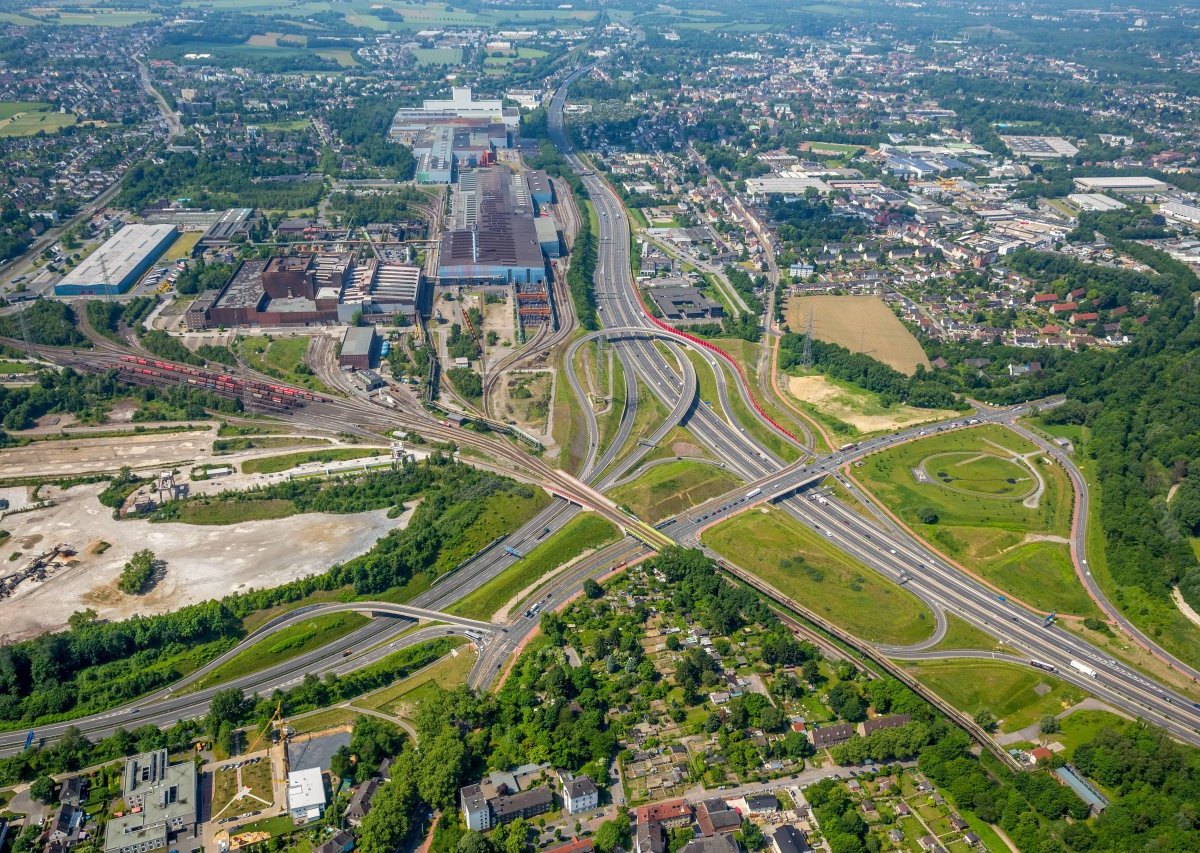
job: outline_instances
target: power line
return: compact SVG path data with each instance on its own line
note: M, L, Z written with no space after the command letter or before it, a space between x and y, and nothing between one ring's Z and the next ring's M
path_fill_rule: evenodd
M807 369L812 368L812 341L814 330L814 311L812 305L810 307L803 344L802 361L802 366Z

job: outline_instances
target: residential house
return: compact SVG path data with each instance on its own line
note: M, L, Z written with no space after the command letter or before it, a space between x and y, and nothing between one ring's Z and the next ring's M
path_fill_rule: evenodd
M382 781L377 778L372 778L357 787L354 792L346 809L345 816L351 826L359 826L371 808L372 800Z
M711 798L701 802L696 810L696 822L704 836L733 832L739 829L742 821L741 816L722 799L718 798Z
M687 826L692 822L693 812L692 806L682 799L654 803L638 807L635 814L637 823L657 822L666 827L671 828Z
M593 842L589 839L576 839L571 841L550 847L545 849L542 853L593 853L594 849Z
M773 813L779 811L779 802L777 798L774 794L767 793L765 794L749 795L746 797L747 807L751 813Z
M810 731L810 739L814 746L818 750L835 746L850 740L855 734L855 727L851 724L839 724L815 728Z
M313 853L350 853L354 848L356 842L354 836L344 830L339 829L331 836L326 840L313 848Z
M76 844L79 840L80 831L86 820L86 815L82 808L66 803L62 803L48 822L45 840L48 847L52 847L59 850L68 849Z
M63 780L60 786L58 799L60 803L67 804L82 808L87 796L89 781L86 777L74 776Z
M633 853L665 853L668 847L667 837L662 824L656 821L650 821L637 823L633 844Z
M808 844L806 834L801 830L789 824L785 824L774 829L770 835L771 845L776 853L803 853L812 849Z
M681 849L681 853L738 853L739 848L736 842L728 835L716 835L714 836L701 836L690 841Z
M911 716L908 714L895 714L897 715L879 716L866 720L859 725L859 731L862 735L866 736L883 729L903 726L911 722Z
M585 776L572 778L565 773L563 777L562 800L569 814L576 815L596 808L599 803L599 792L592 780Z

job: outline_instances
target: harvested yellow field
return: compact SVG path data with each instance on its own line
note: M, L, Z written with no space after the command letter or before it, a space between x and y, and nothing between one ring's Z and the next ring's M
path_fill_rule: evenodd
M930 369L930 364L919 343L882 300L875 296L855 295L821 295L790 298L787 308L787 322L793 331L802 334L807 327L810 308L814 319L814 335L819 340L837 344L851 351L867 354L907 375L912 375L920 364Z
M872 394L852 390L839 385L820 375L788 376L788 389L795 398L810 404L820 411L851 425L863 433L891 430L919 423L953 417L957 412L945 410L921 409L903 405L887 407L880 405Z

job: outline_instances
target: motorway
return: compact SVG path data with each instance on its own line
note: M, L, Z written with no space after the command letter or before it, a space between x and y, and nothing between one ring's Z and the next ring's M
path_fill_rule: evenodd
M456 625L427 626L407 633L415 624L410 618L381 616L329 646L304 654L265 670L228 681L222 684L189 692L183 688L215 666L215 661L193 677L154 694L105 712L61 723L39 726L35 729L38 742L52 742L71 726L93 741L106 737L121 729L129 730L146 725L168 727L183 719L191 719L204 715L213 694L220 690L236 687L248 694L268 695L277 689L284 690L302 681L306 674L332 672L342 675L372 664L397 651L448 634L467 635L468 630L478 637L476 630ZM25 747L26 730L0 733L0 755L14 755ZM254 639L241 642L236 650L221 657L220 663L263 637L258 634ZM304 612L302 619L326 611L324 607Z
M933 431L939 427L919 427L867 440L857 447L836 451L810 464L784 465L742 429L734 429L705 406L692 406L685 422L695 436L748 481L746 485L658 527L680 544L697 547L701 530L769 500L888 579L902 582L937 613L952 612L976 627L1019 649L1025 665L1034 659L1054 667L1060 677L1086 689L1124 711L1157 723L1182 740L1200 744L1200 709L1182 694L1155 684L1134 669L1108 657L1087 642L1056 626L1042 627L1042 616L999 598L989 587L957 569L922 543L894 526L879 527L833 499L806 500L798 492L858 458ZM629 265L629 229L624 210L611 190L575 155L562 130L561 112L565 99L565 84L552 101L550 119L551 137L577 169L601 219L596 291L604 325L625 328L651 325L637 296ZM631 340L613 344L628 348L649 388L672 407L685 384L650 342ZM1031 405L981 411L956 422L961 429L988 422L1011 424L1030 409ZM1094 678L1070 668L1074 659L1098 672ZM1077 524L1074 547L1082 545ZM1071 471L1070 460L1054 457ZM729 423L738 422L726 407Z
M824 478L866 455L951 425L917 427L873 439L819 458L793 436L784 437L806 456L790 466L748 434L731 409L726 374L715 354L699 348L716 376L720 413L698 403L696 369L680 348L696 345L656 327L641 304L630 273L628 221L619 200L572 150L561 127L567 86L583 69L569 77L551 100L550 134L580 175L601 220L595 289L604 329L594 335L608 337L626 375L627 398L616 435L601 456L599 428L590 406L583 406L588 422L588 453L578 480L505 442L440 424L423 413L388 410L359 398L330 401L289 414L293 420L323 429L355 430L373 437L398 426L415 430L428 439L468 444L487 454L492 463L466 457L462 460L538 484L560 498L520 529L441 580L407 607L366 603L322 605L282 619L263 630L276 630L294 619L335 609L366 609L383 615L336 644L224 685L260 693L297 683L307 672L347 672L376 661L392 651L441 634L470 632L482 651L468 681L476 688L491 686L536 627L540 610L557 606L579 592L585 579L602 576L669 543L698 547L703 529L770 501L884 577L903 584L929 606L936 617L934 638L907 648L885 650L894 659L993 657L992 653L931 651L927 647L944 633L945 613L953 613L1012 647L1011 661L1028 665L1033 658L1055 668L1058 675L1128 713L1151 720L1186 742L1200 743L1200 713L1190 699L1158 685L1059 627L1043 627L1041 615L998 598L992 588L965 574L894 524L877 524L813 489ZM652 529L616 508L601 492L630 471L675 424L682 424L746 484ZM593 509L633 534L552 577L501 627L445 616L444 609L510 567L518 558L503 551L508 546L524 554L584 508ZM204 713L212 688L178 693L185 683L106 713L38 729L48 741L72 724L91 737L102 737L121 726L165 725ZM672 413L646 441L617 458L631 435L638 399L638 381ZM951 427L967 429L980 423L1013 424L1032 404L965 415ZM1079 497L1076 510L1086 519L1086 486L1064 453L1040 444L1072 474ZM0 755L23 747L25 732L0 734ZM572 344L565 365L581 403L587 399L574 376L571 357L590 336ZM1081 524L1073 532L1073 554L1086 566ZM411 628L413 615L446 623L397 636ZM104 351L72 359L82 366L117 355ZM1095 678L1070 668L1071 660L1083 661L1098 672ZM730 371L744 399L751 394L736 371ZM1090 591L1103 598L1089 573L1083 574ZM227 658L228 654L195 675L197 679ZM239 650L262 636L261 631L239 644ZM42 354L62 362L62 351ZM666 344L670 358L657 347L656 339Z

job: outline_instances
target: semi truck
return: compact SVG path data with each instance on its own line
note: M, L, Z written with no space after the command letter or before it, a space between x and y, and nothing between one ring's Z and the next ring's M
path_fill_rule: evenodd
M1098 674L1096 670L1076 660L1072 659L1069 664L1072 669L1074 669L1082 674L1092 678L1097 678Z

